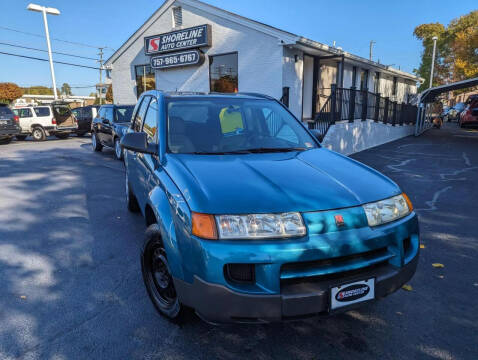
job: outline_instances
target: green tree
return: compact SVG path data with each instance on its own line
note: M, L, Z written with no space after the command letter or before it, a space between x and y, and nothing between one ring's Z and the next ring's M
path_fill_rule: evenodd
M69 96L73 94L72 93L70 85L67 83L63 83L62 87L61 88L61 94Z
M23 88L23 90L25 94L34 95L53 95L53 90L54 89L43 86L30 86L32 87L27 87Z
M426 89L429 85L433 47L433 37L438 36L433 82L433 86L473 77L478 75L478 53L476 49L478 48L478 9L451 21L447 28L443 24L437 23L423 24L416 27L413 34L422 41L423 49L421 62L419 68L415 69L415 73L426 80L420 87L419 91Z
M6 82L8 83L0 83L0 103L5 103L9 104L10 103L16 99L21 97L23 95L23 91L21 87L20 87L16 84Z

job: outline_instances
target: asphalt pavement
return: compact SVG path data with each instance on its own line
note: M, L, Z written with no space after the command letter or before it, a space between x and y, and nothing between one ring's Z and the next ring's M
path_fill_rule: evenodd
M478 359L478 131L463 130L448 124L441 130L432 129L419 137L408 137L351 156L386 174L399 184L412 200L420 220L422 246L418 268L408 290L402 289L386 298L356 310L328 318L314 318L303 321L262 325L209 325L194 317L184 326L173 325L157 314L146 294L140 274L139 253L145 227L142 217L127 212L124 194L124 166L114 159L112 149L94 154L88 138L72 138L38 143L27 141L0 146L0 359L234 359L238 358L273 359Z

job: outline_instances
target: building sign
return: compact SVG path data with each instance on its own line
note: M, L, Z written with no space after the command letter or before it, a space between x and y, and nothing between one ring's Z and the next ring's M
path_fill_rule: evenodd
M211 27L207 24L166 33L145 38L145 54L149 55L187 49L196 48L207 46L211 46Z
M198 50L189 50L189 51L160 55L151 57L151 67L154 69L165 69L175 67L195 65L198 65L202 63L204 59L204 55Z

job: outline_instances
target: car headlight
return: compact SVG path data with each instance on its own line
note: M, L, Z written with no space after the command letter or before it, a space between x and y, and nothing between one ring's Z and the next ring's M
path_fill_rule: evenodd
M289 213L273 214L224 215L214 215L192 213L192 234L207 239L255 239L282 238L304 236L307 232L300 213L294 212Z
M290 212L292 213L272 214L231 215L222 215L216 216L216 220L220 239L252 239L275 238L302 236L306 234L306 230L302 218L300 214L296 212Z
M381 225L401 218L411 213L413 206L406 194L402 192L402 194L383 200L372 203L364 204L363 207L365 211L368 223L370 227Z

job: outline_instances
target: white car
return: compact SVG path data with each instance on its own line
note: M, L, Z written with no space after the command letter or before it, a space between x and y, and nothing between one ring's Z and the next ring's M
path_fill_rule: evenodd
M19 116L19 124L21 128L21 135L16 136L18 140L24 140L27 136L31 135L35 141L44 141L48 135L53 135L61 139L67 138L70 133L76 132L78 127L77 120L71 111L68 105L64 103L57 103L51 105L29 106L19 107L12 109L15 114Z

